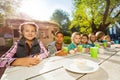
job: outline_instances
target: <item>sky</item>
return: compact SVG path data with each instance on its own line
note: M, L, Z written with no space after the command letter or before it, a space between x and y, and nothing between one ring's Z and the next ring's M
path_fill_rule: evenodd
M49 21L51 16L52 16L53 12L57 9L62 9L62 10L67 12L70 16L71 19L71 15L72 7L73 7L72 4L72 0L23 0L20 8L19 11L26 14L34 19L39 20L45 21Z

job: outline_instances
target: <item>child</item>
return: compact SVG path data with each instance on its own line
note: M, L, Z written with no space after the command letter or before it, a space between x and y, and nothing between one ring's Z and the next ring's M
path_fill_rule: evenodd
M112 42L110 37L111 36L107 35L105 37L104 35L104 40L106 40L109 47L111 44L114 44L113 40Z
M33 22L26 22L22 24L21 24L19 28L19 31L21 36L19 41L14 43L14 45L1 57L0 62L0 67L11 66L33 66L38 64L42 59L47 57L48 56L48 52L47 51L43 45L41 41L39 42L36 37L38 30L38 26Z
M94 44L96 41L96 35L95 37L94 33L90 33L92 34L89 34L89 42L90 44Z
M111 39L109 35L105 35L107 36L104 36L104 40L108 41L106 42L111 42Z
M59 31L55 33L55 41L54 41L49 44L48 45L48 51L50 52L50 56L56 55L57 56L63 56L67 55L67 52L64 52L62 49L62 47L66 46L65 45L63 41L64 39L64 34L60 31Z
M82 34L81 37L81 44L88 44L89 38L87 34Z
M89 52L89 48L90 46L88 42L89 40L89 38L87 34L82 34L81 39L81 43L83 46L83 52Z
M98 42L102 42L104 38L105 34L101 31L98 31L96 34L97 40Z
M96 41L97 39L94 33L90 33L92 34L89 34L89 43L91 47L94 47L96 42L98 41Z
M74 32L71 37L71 42L72 42L68 47L69 52L73 54L77 52L78 52L77 47L80 43L80 38L81 40L80 33L78 32Z

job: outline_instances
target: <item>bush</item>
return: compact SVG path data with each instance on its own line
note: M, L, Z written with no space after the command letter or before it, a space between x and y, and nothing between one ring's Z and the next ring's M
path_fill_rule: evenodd
M5 47L6 46L7 47L11 47L13 44L13 39L5 39L6 43Z
M64 36L64 43L66 44L70 44L71 42L70 36Z

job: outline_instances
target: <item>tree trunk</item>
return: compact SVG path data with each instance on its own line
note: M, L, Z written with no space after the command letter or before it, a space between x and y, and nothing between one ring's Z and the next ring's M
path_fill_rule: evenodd
M110 0L106 0L106 6L105 11L103 16L102 23L100 23L98 30L101 31L105 32L106 34L106 29L110 23L107 23L106 25L106 20L108 16L110 5Z
M94 20L93 18L91 23L92 33L96 33L97 31L96 24L95 26Z
M107 31L107 27L112 23L111 22L104 24L100 24L98 31L103 31L106 35Z

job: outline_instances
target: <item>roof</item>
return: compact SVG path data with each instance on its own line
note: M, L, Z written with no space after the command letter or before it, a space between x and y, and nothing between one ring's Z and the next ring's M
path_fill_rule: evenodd
M28 21L32 21L36 23L36 25L37 23L40 29L45 29L47 27L48 29L48 25L50 27L55 27L59 28L59 25L57 23L48 21L44 21L32 20L18 19L7 19L6 22L7 27L8 26L12 25L14 28L18 28L21 23Z

